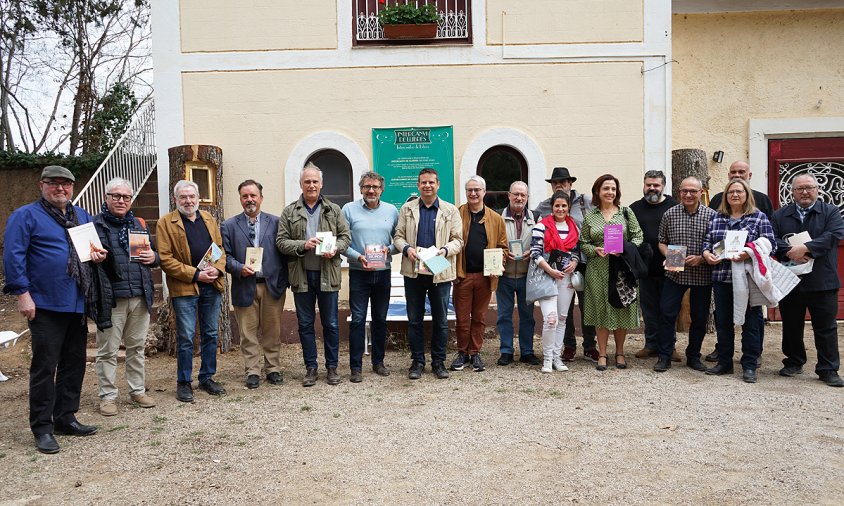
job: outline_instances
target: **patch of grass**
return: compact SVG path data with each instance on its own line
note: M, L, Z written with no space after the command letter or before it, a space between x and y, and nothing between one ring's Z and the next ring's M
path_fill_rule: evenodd
M552 390L548 392L549 396L557 398L562 397L563 393L557 390Z
M154 434L159 434L163 432L164 432L165 428L163 427L153 427L150 431Z
M313 408L309 405L303 405L300 407L300 411L303 412L307 412L312 411Z
M334 413L333 417L336 418L340 418L340 413ZM3 455L0 455L0 457L1 459Z
M536 390L532 388L526 388L521 390L521 392L525 394L531 394L536 393Z
M161 445L162 443L162 442L157 440L153 440L149 442L149 446L153 447L157 447Z
M35 462L38 460L38 456L36 455L32 455L29 460L29 461L34 463Z
M195 449L191 450L191 452L192 454L197 455L204 453L204 450L200 449Z
M235 402L241 402L244 400L244 396L240 395L233 397L228 397L226 398L226 402L234 403Z
M129 427L127 424L123 424L107 429L107 431L106 432L110 433L126 429Z
M192 431L189 435L189 436L194 437L198 437L204 435L204 431L200 430L195 430L197 431Z
M235 444L238 446L242 447L247 445L247 442L245 441L239 441Z
M6 455L6 453L0 452L0 459L4 458Z
M495 389L495 392L498 393L507 393L507 389L499 387L500 388Z
M155 415L153 418L153 422L156 423L162 423L166 421L167 421L167 417L162 415Z

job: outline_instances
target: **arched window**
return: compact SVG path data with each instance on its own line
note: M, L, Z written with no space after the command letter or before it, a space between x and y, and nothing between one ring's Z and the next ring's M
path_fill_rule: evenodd
M307 160L321 169L323 176L323 183L322 194L331 201L341 207L345 204L353 200L352 164L345 155L338 151L333 149L325 149L317 151Z
M517 150L509 146L497 145L487 150L480 158L477 169L477 174L484 178L486 182L487 189L484 201L485 205L496 210L506 207L509 203L507 193L511 184L515 181L519 180L527 182L528 176L527 163L523 155Z

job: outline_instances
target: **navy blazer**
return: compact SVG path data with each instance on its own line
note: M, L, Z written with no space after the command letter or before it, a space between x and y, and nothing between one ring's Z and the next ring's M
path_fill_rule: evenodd
M770 221L777 241L776 256L781 260L788 260L786 254L790 247L785 237L807 230L812 240L805 244L814 260L812 272L802 276L796 290L802 292L831 290L840 288L837 267L837 263L839 242L844 238L844 224L838 207L818 200L812 209L808 212L804 222L801 222L795 203L790 204L774 212Z
M231 274L232 282L231 292L233 305L239 307L249 307L254 300L256 289L256 276L241 277L241 271L244 265L246 248L252 246L249 237L248 219L244 213L240 213L222 223L221 230L223 245L226 254L226 271ZM265 278L267 287L273 297L279 299L288 287L288 268L286 259L276 247L276 238L279 218L273 215L260 212L260 235L258 246L263 247L262 274Z

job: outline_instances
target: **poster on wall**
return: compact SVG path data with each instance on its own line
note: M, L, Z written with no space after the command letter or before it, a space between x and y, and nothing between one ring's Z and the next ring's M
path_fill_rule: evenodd
M378 128L372 130L373 148L373 170L385 178L382 200L392 204L399 208L412 196L418 196L417 180L419 171L427 167L434 168L438 173L440 182L439 197L451 203L455 202L453 142L453 126L448 126L429 127Z

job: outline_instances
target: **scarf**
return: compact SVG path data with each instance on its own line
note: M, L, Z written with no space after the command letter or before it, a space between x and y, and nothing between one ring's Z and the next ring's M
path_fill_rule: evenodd
M579 236L578 230L575 222L570 216L566 216L566 222L568 226L568 233L565 239L561 238L556 226L556 221L552 213L541 220L541 222L545 227L544 248L546 253L555 250L559 250L565 252L570 252L577 244Z
M103 217L107 222L120 227L118 234L119 243L125 250L129 251L129 239L128 235L129 231L134 224L135 217L131 210L127 212L124 218L120 218L115 216L109 212L105 201L100 209Z
M92 292L91 272L89 267L84 265L80 260L69 234L68 229L78 225L79 223L74 206L69 203L67 207L67 212L63 213L48 202L43 197L38 201L48 215L54 219L59 225L65 229L65 234L69 252L67 263L67 272L70 278L76 282L85 298L87 304L91 298Z

